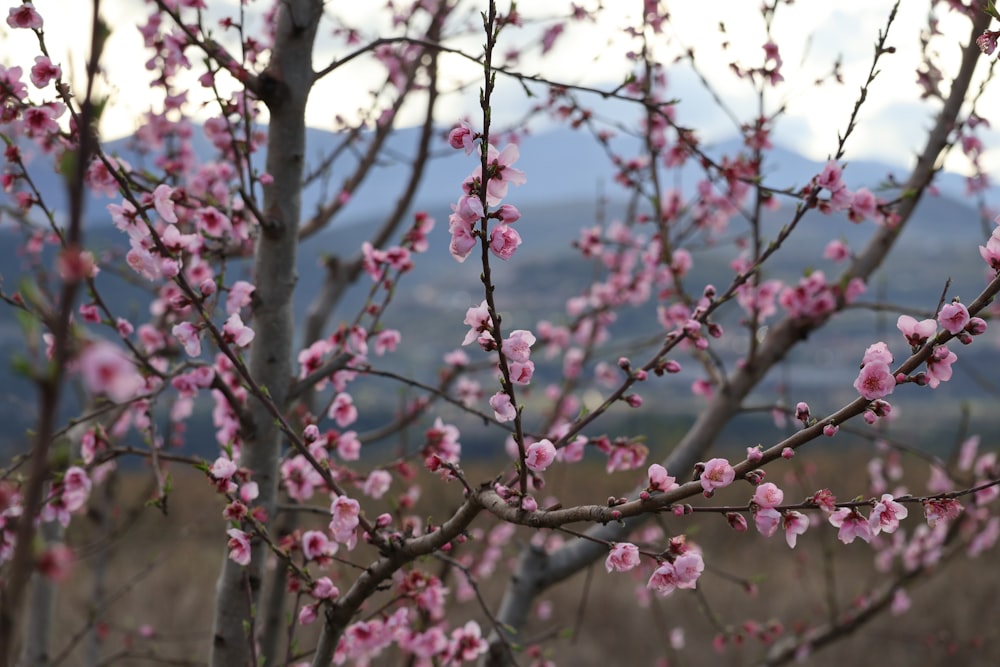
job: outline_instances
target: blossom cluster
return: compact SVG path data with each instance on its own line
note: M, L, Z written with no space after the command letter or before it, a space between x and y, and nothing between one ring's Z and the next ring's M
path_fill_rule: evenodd
M499 151L491 144L486 146L484 164L476 167L472 173L462 184L463 196L451 207L453 211L449 218L449 230L451 234L450 253L458 262L464 262L479 243L479 239L483 239L493 254L503 260L509 260L522 242L521 236L512 226L520 217L520 212L511 204L500 205L507 193L510 185L522 185L527 181L523 171L511 166L519 158L519 148L513 143ZM464 122L449 133L449 143L453 148L465 150L470 155L479 136ZM487 230L487 222L491 219L498 221L491 230ZM489 207L499 207L491 211Z

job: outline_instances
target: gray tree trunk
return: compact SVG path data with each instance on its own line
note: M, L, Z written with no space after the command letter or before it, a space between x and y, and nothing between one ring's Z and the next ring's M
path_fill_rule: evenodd
M292 297L297 277L295 270L298 229L301 212L301 189L305 152L305 106L313 83L312 52L318 24L322 14L322 0L287 0L281 4L271 63L260 79L261 96L270 113L266 168L274 182L264 188L263 216L256 248L254 282L256 286L252 326L256 335L251 348L249 369L258 384L266 390L275 405L283 407L291 374L294 330ZM218 667L252 666L255 658L252 611L259 603L263 567L266 560L264 546L256 541L249 566L245 568L226 558L218 581L211 664ZM251 398L252 433L245 433L240 466L250 470L261 491L256 503L274 516L282 438L271 412L263 402Z

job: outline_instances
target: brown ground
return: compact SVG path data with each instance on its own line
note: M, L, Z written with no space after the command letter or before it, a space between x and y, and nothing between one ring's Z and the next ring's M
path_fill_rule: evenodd
M872 549L860 542L847 546L836 543L835 530L827 524L810 530L792 552L780 534L767 541L754 533L737 534L717 514L682 518L668 517L664 524L670 531L685 532L702 547L708 567L696 591L679 591L644 608L635 602L635 586L644 584L646 575L606 574L601 562L554 589L545 597L556 611L548 621L536 621L527 634L547 638L543 651L560 665L653 665L666 657L671 665L754 665L765 647L754 637L719 654L710 645L719 628L738 629L746 620L764 624L777 618L789 634L800 623L818 623L828 618L828 580L834 580L832 597L843 611L868 587L886 579L873 568ZM141 508L133 521L122 509L107 515L120 530L108 539L100 527L101 503L95 492L91 517L76 519L69 539L81 556L71 580L60 588L54 649L57 657L70 645L76 646L63 665L84 664L90 638L81 633L96 618L103 637L96 650L108 665L203 664L210 635L215 576L224 553L222 502L202 475L177 470L166 516L154 507ZM1000 665L1000 615L997 611L1000 577L994 549L972 561L962 556L910 591L913 607L899 618L887 613L804 661L811 665ZM610 487L601 468L593 464L568 468L556 466L550 471L547 491L558 492L564 504L575 501L602 502L610 488L627 489L636 474L620 474ZM864 478L846 471L863 469L864 456L842 455L818 463L829 475L826 485L845 498L865 490ZM436 518L456 503L460 490L455 483L443 489L428 479L421 502ZM148 492L148 476L135 473L119 476L117 492L128 507L136 507ZM485 596L495 605L507 575L502 569L481 584ZM474 602L455 608L455 620L477 619L485 627L488 619ZM106 607L93 609L95 576L105 576ZM667 633L677 626L685 627L685 648L670 649ZM768 477L785 489L787 502L796 487L782 478L792 463ZM721 493L715 501L739 505L751 495L745 486L730 497ZM165 657L172 661L126 660L125 654ZM153 640L137 637L143 623L156 628ZM748 595L735 579L755 582L757 595ZM396 653L386 653L381 664L405 664ZM911 531L921 520L915 507L905 525ZM921 468L910 488L918 492L926 474ZM588 490L604 489L596 498ZM351 558L360 561L361 547ZM481 518L476 526L490 525Z

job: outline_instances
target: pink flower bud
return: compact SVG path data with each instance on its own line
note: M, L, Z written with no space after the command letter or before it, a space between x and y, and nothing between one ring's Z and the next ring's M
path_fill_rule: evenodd
M731 527L738 532L746 532L749 527L745 518L742 514L735 512L728 512L726 515L726 519Z

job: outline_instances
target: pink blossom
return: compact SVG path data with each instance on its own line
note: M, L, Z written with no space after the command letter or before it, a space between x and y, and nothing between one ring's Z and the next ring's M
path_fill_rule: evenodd
M254 285L246 281L238 280L229 289L229 293L226 300L226 312L230 315L237 313L244 307L250 304L252 295L256 289Z
M774 483L768 482L758 486L752 499L761 509L772 509L782 503L783 499L783 492Z
M353 548L356 538L355 530L359 524L360 506L356 500L343 496L338 496L331 505L332 520L329 525L329 530L337 542L347 544L349 548Z
M244 566L248 565L251 559L251 548L248 534L236 528L231 528L226 532L230 537L227 546L229 550L229 558L238 564Z
M722 458L713 458L704 464L704 469L700 477L700 481L705 493L713 493L715 489L727 486L733 482L735 477L735 471L726 459Z
M400 647L416 656L425 660L429 660L446 652L449 645L448 639L440 627L433 627L424 632L414 632L408 633L398 640Z
M488 330L491 326L491 320L488 306L485 300L477 306L468 308L463 322L471 328L465 337L462 344L467 345L477 340L478 335ZM467 364L467 357L465 362Z
M194 218L198 231L207 236L215 238L221 238L233 232L233 226L231 221L221 212L215 208L210 206L197 209L194 214Z
M345 427L356 421L358 417L358 412L350 395L341 391L334 398L330 406L328 413L328 417L335 420L340 427Z
M30 78L33 84L39 89L44 88L53 80L61 76L61 69L58 65L53 65L47 56L42 55L35 57L35 64L30 71Z
M515 384L524 385L530 384L535 368L534 362L527 360L522 361L509 361L508 368L511 382ZM492 340L490 337L486 340Z
M970 319L970 315L966 307L962 304L958 302L951 302L943 306L938 315L938 323L945 329L954 335L962 331L968 323Z
M79 311L81 316L85 322L96 324L101 321L100 311L96 304L80 304Z
M497 219L504 225L512 224L520 219L521 215L518 209L514 205L508 204L502 204L494 213Z
M619 470L631 470L640 467L645 461L649 449L639 441L629 441L627 442L617 442L610 448L608 461L605 469L610 473Z
M648 471L649 486L647 488L651 491L661 491L666 492L672 490L678 486L674 477L668 475L667 471L662 465L654 463L649 466Z
M543 56L548 53L553 47L557 39L562 33L565 27L563 23L556 23L545 30L541 39L542 48L541 52Z
M125 403L134 398L145 387L145 382L133 363L114 345L105 341L98 341L88 345L81 354L78 360L79 369L85 386L92 394L105 393L114 403Z
M158 215L166 222L171 224L175 223L179 220L176 215L172 198L174 191L168 184L161 184L154 189L153 196L153 203Z
M700 378L693 381L691 386L691 390L694 395L700 396L708 399L712 398L714 391L714 386L710 381L703 378Z
M334 599L339 597L339 590L332 582L329 577L320 577L314 584L311 593L316 599Z
M869 524L873 535L877 535L881 532L892 533L899 527L899 521L906 518L908 514L907 508L903 505L896 502L891 494L883 494L880 499L875 505L869 518Z
M39 136L50 134L58 133L60 127L56 121L66 107L60 106L53 106L31 107L23 111L24 126L28 131L29 136Z
M449 132L448 139L450 146L455 149L461 149L465 150L466 154L470 155L474 149L475 136L469 124L461 120L460 124Z
M997 46L998 41L998 37L1000 37L1000 31L995 31L985 30L980 36L976 38L976 42L982 53L986 55L992 55Z
M766 537L772 536L776 531L782 520L782 515L776 510L772 508L762 508L754 512L754 519L757 530Z
M225 457L219 457L212 465L209 470L212 477L218 480L228 480L235 474L238 468L237 464L229 458Z
M493 254L503 260L507 260L511 258L519 245L521 245L522 240L518 232L512 227L506 224L500 224L493 229L490 235L490 249Z
M304 558L309 561L332 557L338 551L338 545L327 538L326 534L321 531L314 530L310 530L302 533L301 546Z
M825 512L831 513L836 510L836 496L828 489L821 489L812 496L810 500Z
M987 242L986 246L979 246L980 253L983 259L990 267L993 271L1000 271L1000 238L995 231ZM996 229L1000 230L1000 226Z
M737 512L728 512L725 514L727 521L732 528L738 532L746 532L748 528L747 522L744 516Z
M952 365L957 359L957 355L945 346L942 345L935 348L933 353L926 363L927 371L927 384L932 388L937 388L941 382L946 382L951 379L952 373Z
M460 263L465 261L477 244L476 238L473 234L472 228L468 223L460 222L450 224L449 228L452 235L449 250L450 254Z
M487 204L491 206L497 206L506 195L510 184L519 185L524 184L527 180L523 172L510 166L519 158L519 150L516 144L510 144L499 152L493 145L488 146L487 163L488 161ZM481 177L481 169L477 168L473 175Z
M872 531L867 519L856 510L848 508L841 508L831 514L828 521L835 527L839 527L838 537L843 543L848 544L852 543L856 537L860 537L864 542L869 542L873 536Z
M536 342L536 338L530 331L524 330L513 330L503 342L501 348L508 361L517 362L525 362L529 360L531 346Z
M970 541L968 551L969 557L976 557L987 550L992 548L1000 537L1000 517L994 516L987 521L985 526L978 532L973 537Z
M240 485L239 496L245 502L250 503L259 496L259 484L255 481L247 481Z
M65 581L69 578L76 560L74 552L66 544L58 543L44 550L37 558L35 566L41 575L56 582Z
M449 217L449 231L452 237L449 250L453 257L460 262L464 262L478 242L474 232L474 225L485 215L482 203L478 197L466 195L459 199L458 203L452 205L453 212Z
M877 201L874 195L866 188L861 188L854 193L848 212L848 218L853 222L860 222L866 219L874 217L877 211Z
M785 513L783 517L783 527L785 531L786 541L790 548L795 548L797 540L797 536L804 533L808 529L809 522L806 516L799 512L793 510Z
M929 527L933 529L941 522L945 522L957 518L964 508L959 501L952 499L931 499L923 502L925 518Z
M336 448L338 456L345 461L350 461L359 460L362 444L355 431L346 431L336 436Z
M248 345L254 340L255 332L244 324L238 312L230 315L223 328L223 333L226 340L240 347L244 347Z
M662 596L669 595L675 588L692 589L696 587L696 583L705 567L700 553L694 551L689 551L677 557L673 563L665 562L654 571L646 586Z
M92 483L85 470L77 466L72 466L65 471L61 481L62 492L61 500L67 511L74 512L84 507L91 491Z
M841 180L842 171L839 165L831 159L824 167L820 175L817 180L817 186L825 188L831 192L842 190L844 186Z
M888 349L887 345L883 342L879 341L869 346L864 353L862 360L862 365L872 363L892 364L893 359L892 355Z
M376 334L374 338L373 348L374 352L377 356L381 356L388 352L395 351L401 340L401 336L400 332L394 329L384 329Z
M894 592L892 601L890 607L890 611L895 617L903 614L910 609L911 601L905 589L899 588Z
M879 362L865 363L854 383L855 388L866 400L875 400L893 393L896 385L896 380L887 364Z
M517 413L516 409L512 403L509 395L500 390L489 399L490 406L494 411L496 419L501 422L508 422L514 420Z
M297 619L300 625L308 625L314 622L317 617L317 608L319 603L304 606L299 611Z
M829 242L825 248L823 254L824 258L832 260L838 263L850 258L850 247L844 242L836 239Z
M638 547L631 543L614 543L608 556L605 563L606 569L608 573L614 571L623 572L631 570L639 565L640 561L640 557Z
M937 323L931 319L925 319L918 322L915 318L907 315L901 315L897 321L897 327L903 334L909 344L913 347L918 347L923 345L930 337L934 336L937 330Z
M548 468L556 458L556 450L553 444L547 439L543 439L528 446L525 453L525 461L528 468L533 471L537 472L541 472Z
M12 28L39 30L43 28L43 19L34 8L32 2L24 2L15 7L10 8L6 23Z
M314 495L315 488L323 484L323 478L302 455L297 455L281 464L280 471L287 493L293 499L303 503Z
M382 470L373 470L368 475L363 485L362 489L365 494L372 498L377 499L381 498L388 490L391 484L392 478L389 472Z
M462 628L458 628L452 631L448 652L450 659L445 663L469 661L473 661L487 652L489 645L482 637L480 626L474 621L468 621Z
M199 357L201 353L200 329L191 322L183 322L172 327L171 332L183 346L188 356L193 357Z

